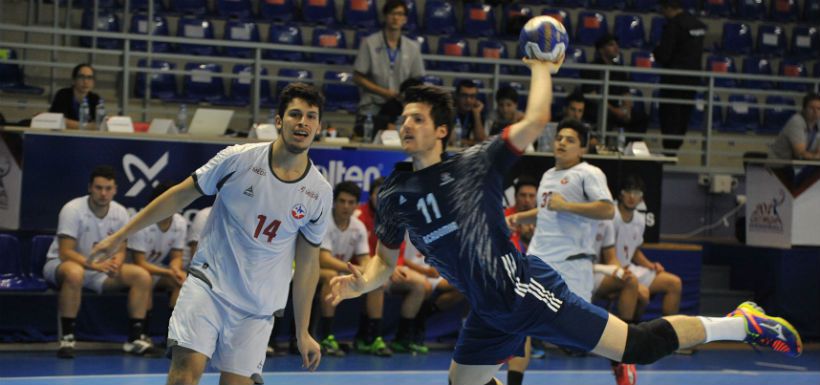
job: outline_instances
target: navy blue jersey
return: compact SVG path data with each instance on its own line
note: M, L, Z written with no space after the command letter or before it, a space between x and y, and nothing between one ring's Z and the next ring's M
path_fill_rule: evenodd
M501 135L471 147L434 165L414 172L407 163L399 166L386 180L379 194L379 206L376 223L376 232L380 240L388 248L398 248L407 230L410 240L435 268L453 285L466 295L475 312L497 319L509 314L517 308L528 291L550 305L552 294L546 291L537 283L532 283L527 272L527 260L521 256L509 239L510 232L505 222L502 203L504 175L519 158L521 153L506 140L509 131L508 127ZM560 301L552 299L553 311L557 311Z

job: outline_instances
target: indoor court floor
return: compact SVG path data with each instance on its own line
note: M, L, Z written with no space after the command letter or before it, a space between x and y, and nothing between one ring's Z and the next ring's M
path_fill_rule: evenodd
M801 357L793 359L769 351L757 352L742 346L737 349L711 348L700 350L691 355L673 355L654 364L638 367L638 384L643 385L820 385L820 348L808 349ZM170 360L162 358L143 358L128 356L115 351L78 351L75 360L58 360L52 351L36 351L16 352L2 351L0 355L0 385L65 384L79 385L116 384L129 385L164 384ZM263 377L266 384L333 385L402 385L447 384L446 373L450 359L450 351L436 350L427 355L394 355L391 359L353 354L343 358L324 357L318 372L308 373L300 368L301 363L297 356L289 355L272 357L266 361ZM614 383L607 360L597 357L574 358L565 356L557 350L548 350L545 359L533 359L523 384L576 385L610 385ZM210 371L203 376L201 385L218 385L218 373ZM502 381L506 381L506 372L502 371L498 376Z

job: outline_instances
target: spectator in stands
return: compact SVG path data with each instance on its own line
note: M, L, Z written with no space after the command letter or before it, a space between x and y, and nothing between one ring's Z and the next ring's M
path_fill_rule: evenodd
M91 65L86 63L75 66L72 72L72 87L60 89L55 95L48 112L61 113L65 116L66 129L79 129L79 118L80 106L85 98L89 105L88 129L96 129L95 119L96 115L96 107L99 102L100 97L92 91L95 85L95 71Z
M478 86L474 81L467 79L462 79L456 86L455 98L456 116L456 125L461 125L461 145L466 146L483 141L487 137L484 125L485 120L484 105L478 98ZM451 134L450 142L454 143L456 136Z
M187 229L187 221L179 214L175 214L137 232L130 238L127 246L131 253L134 263L152 274L154 287L170 291L170 307L172 312L183 283L187 277L183 264L183 258ZM169 183L161 183L153 189L150 203L173 185ZM149 308L149 314L153 307L151 302Z
M403 107L402 96L405 90L411 87L424 84L420 78L411 77L401 83L398 94L394 97L389 99L379 110L378 114L374 118L374 127L377 133L377 134L384 130L393 130L397 129L396 123L403 111Z
M514 205L505 209L505 217L520 212L524 212L536 207L536 196L538 185L538 181L533 177L529 175L521 175L516 180L514 184ZM510 240L515 244L519 245L521 241L521 235L519 231L519 227L512 227Z
M818 134L820 123L820 94L812 92L803 97L802 111L794 114L787 122L771 147L771 151L774 157L781 159L802 159L813 160L820 159L820 150Z
M613 131L623 127L626 132L645 133L648 125L648 118L645 112L638 110L633 110L633 104L628 87L614 85L610 85L608 91L609 98L606 106L607 114L607 131ZM619 44L616 37L611 34L606 34L596 41L596 57L592 64L619 66L623 65L619 61L621 56ZM588 80L600 80L604 78L604 72L596 70L582 70L581 77ZM629 82L628 74L623 71L610 71L609 76L609 82ZM585 110L588 120L598 122L598 107L591 103L591 108ZM584 93L602 93L600 86L592 84L585 84L582 88ZM616 100L611 97L619 97L623 99Z
M489 128L489 136L498 135L507 126L517 122L523 119L524 113L519 109L518 102L518 93L513 87L506 85L499 88L495 93L496 109L490 115L487 120L487 125Z
M347 181L338 183L334 188L333 197L332 222L323 239L320 250L320 289L321 317L319 328L320 345L326 354L340 356L345 355L333 333L333 319L335 315L335 306L326 300L330 290L329 281L337 275L351 273L350 264L355 263L361 266L366 265L370 253L365 225L353 215L362 191L355 183ZM383 289L368 293L366 301L367 324L357 337L356 350L382 356L390 356L392 353L381 336L381 324L383 309Z
M660 44L655 48L654 53L655 60L662 68L669 69L700 71L706 26L694 16L682 9L681 0L660 0L661 12L668 20L662 32ZM665 135L685 135L687 130L693 106L689 104L667 103L661 102L659 106L659 113L661 132ZM699 85L701 78L684 75L663 74L661 78L661 83L669 85L685 85L692 86ZM695 91L687 90L677 90L661 88L659 97L670 99L678 99L685 102L692 101L695 95ZM683 143L683 139L663 139L663 145L665 149L677 150Z
M385 20L383 30L368 36L361 41L360 47L354 63L354 72L353 81L362 88L354 131L355 135L361 136L363 132L363 124L368 114L374 116L378 113L380 108L387 100L397 97L400 84L409 78L424 76L425 72L424 66L421 56L421 48L417 41L402 35L402 28L407 22L408 7L404 0L388 0L383 6L382 11Z
M662 263L650 261L640 249L643 242L643 236L645 228L645 215L637 211L638 205L642 203L645 186L643 180L635 175L628 175L623 181L613 223L615 234L615 248L618 261L621 266L627 266L637 279L640 285L648 288L650 294L663 293L662 312L664 316L677 314L679 310L682 287L681 279L676 275L666 271Z
M73 199L64 205L59 214L57 236L49 248L43 270L43 275L49 283L59 288L58 307L62 335L57 356L61 358L73 358L75 343L75 322L81 303L83 288L98 292L128 288L128 309L130 327L127 342L122 346L125 352L138 355L154 352L151 342L145 335L145 319L151 296L151 277L147 271L133 264L124 263L126 247L124 243L111 258L103 261L89 260L92 246L125 225L128 220L128 214L125 208L113 200L117 190L115 170L109 166L97 166L89 177L88 195Z

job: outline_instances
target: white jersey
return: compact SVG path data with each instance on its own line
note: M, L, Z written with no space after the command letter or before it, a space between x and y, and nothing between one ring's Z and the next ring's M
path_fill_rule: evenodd
M595 238L593 244L593 248L597 257L595 263L604 263L601 259L601 251L603 248L614 247L616 243L613 222L612 220L601 220L597 222Z
M88 257L93 246L125 225L130 220L126 209L116 201L111 201L106 217L99 218L92 212L89 206L90 196L86 195L70 201L63 206L59 214L57 234L47 253L47 259L59 258L59 236L66 236L76 240L76 251L82 255Z
M144 253L147 261L152 264L163 267L169 266L165 261L166 256L173 250L183 250L185 245L187 221L179 214L174 214L169 228L164 232L160 229L158 224L154 224L147 227L134 234L128 240L128 248L135 251Z
M644 240L643 236L645 228L645 214L639 212L635 210L631 221L627 223L622 218L619 210L616 207L615 216L613 220L613 226L615 230L616 242L616 254L618 259L622 266L627 266L631 261L636 250L643 244Z
M290 182L281 181L271 170L271 143L254 143L232 146L223 150L193 174L197 188L205 195L217 195L190 268L190 274L207 282L215 296L249 314L269 315L284 307L287 299L297 236L303 236L305 240L318 247L322 240L331 217L332 190L330 185L312 163L308 164L301 178Z
M207 207L198 211L194 217L192 221L189 229L187 233L187 237L186 244L190 244L192 242L200 242L201 238L202 232L208 219L212 209L212 207Z
M333 220L331 220L324 238L321 245L321 249L329 252L336 258L344 262L348 262L354 257L365 256L369 256L368 232L363 222L355 217L351 217L348 227L344 230L339 229Z
M537 256L546 262L559 261L581 254L598 255L593 246L594 227L597 220L566 212L551 211L547 209L549 194L555 192L559 193L569 202L588 202L603 201L612 202L612 197L607 185L606 177L600 169L585 162L582 162L570 168L559 170L552 168L543 174L537 193L539 207L534 235L527 251L528 254Z

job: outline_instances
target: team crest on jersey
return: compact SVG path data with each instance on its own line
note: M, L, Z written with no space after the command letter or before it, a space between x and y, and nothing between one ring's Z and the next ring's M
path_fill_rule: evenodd
M293 208L292 207L291 214L294 219L301 219L305 217L306 211L304 207L301 203L297 203Z
M567 185L565 184L569 183L569 178L567 177L565 177L561 179L560 182L563 185Z

